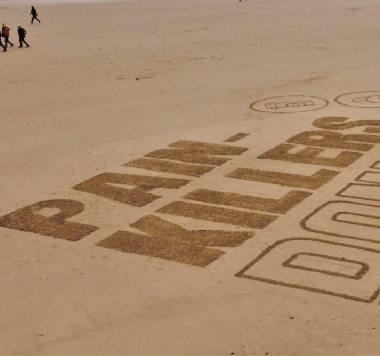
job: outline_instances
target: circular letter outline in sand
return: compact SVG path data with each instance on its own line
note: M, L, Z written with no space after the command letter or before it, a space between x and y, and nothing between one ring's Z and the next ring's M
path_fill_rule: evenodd
M302 112L313 111L321 109L325 107L329 104L329 101L318 97L313 96L295 95L290 95L288 96L281 96L264 99L255 102L250 105L250 108L255 111L263 112L276 113L295 113Z
M367 108L380 108L380 91L365 91L361 92L356 92L343 94L335 98L334 101L342 105L350 107Z

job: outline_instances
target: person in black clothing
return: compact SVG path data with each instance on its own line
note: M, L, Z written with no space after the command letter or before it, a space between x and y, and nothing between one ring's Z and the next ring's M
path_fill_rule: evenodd
M3 52L7 51L6 47L2 44L1 37L1 30L0 32L0 47L4 48L3 49Z
M15 45L9 41L10 32L10 28L5 24L3 24L2 27L2 37L4 37L4 44L6 48L8 45L8 44L12 47Z
M41 22L37 17L38 15L35 8L32 5L31 9L31 13L29 14L33 16L31 21L32 25L35 18L38 22L39 20L39 24Z
M29 44L25 41L26 31L27 30L23 29L19 24L18 27L18 31L17 29L18 33L20 46L18 47L21 48L23 47L23 43L25 43L27 48L28 46L29 48Z

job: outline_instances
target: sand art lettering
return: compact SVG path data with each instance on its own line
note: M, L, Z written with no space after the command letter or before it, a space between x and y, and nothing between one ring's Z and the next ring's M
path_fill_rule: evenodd
M124 231L119 231L97 243L97 246L199 266L206 266L224 254L218 247L233 247L241 244L254 235L254 231L231 231L209 230L192 231L153 215L148 215L130 225L146 235ZM135 159L123 165L129 167L193 177L200 177L245 152L249 148L221 144L187 141L179 141L169 145L167 149L156 150L147 154L143 158ZM91 225L67 222L67 219L79 214L84 210L84 205L80 202L72 200L48 200L25 207L0 218L0 226L4 227L72 241L77 241L100 228ZM192 181L188 179L168 178L146 175L138 175L114 173L102 173L74 186L74 190L89 193L135 207L143 207L159 199L160 195L152 193L155 189L179 189ZM253 228L264 228L277 218L276 216L238 211L216 207L178 202L174 202L162 208L163 213L172 214L171 208L175 208L175 214L183 214L194 218L220 222ZM235 142L247 136L247 133L239 133L225 140L225 142ZM51 209L52 213L42 212L42 209ZM126 185L125 189L114 185Z
M295 95L291 95L289 96L285 96L269 98L257 101L251 104L251 109L255 111L263 112L282 113L290 113L312 111L321 109L327 106L330 103L326 100L321 98L311 96Z
M377 250L317 239L293 238L279 241L269 247L241 271L236 274L236 276L284 286L302 289L312 292L330 295L361 302L372 303L380 293L380 285L376 273L368 273L369 270L380 273L380 251ZM305 259L294 263L301 256L308 256L314 258ZM319 258L315 262L315 257Z
M315 105L314 101L310 100L311 101L303 101L283 102L273 102L265 104L265 107L268 109L279 109L292 108L296 108L306 106L313 106Z
M228 224L256 230L263 230L278 218L280 214L284 214L310 196L312 192L306 191L292 190L279 199L272 199L206 189L197 189L183 196L183 200L172 202L155 211L158 213L184 217L193 219ZM195 239L184 238L190 236L189 231L185 231L177 225L156 217L150 229L146 230L149 224L144 218L131 226L149 234L150 238L124 231L120 231L101 241L96 245L129 253L136 253L201 266L207 266L225 252L214 249L214 255ZM270 159L325 166L340 167L346 167L362 157L362 153L373 149L380 140L378 136L365 134L353 135L344 135L331 131L308 131L294 136L287 141L305 146L299 153L278 153L278 148L287 144L282 144L260 156L259 159ZM292 187L311 189L315 190L322 186L338 175L339 171L321 169L311 176L237 168L226 177L255 181L270 182ZM185 156L175 150L157 150L145 156L157 159L175 159L184 162L210 164L210 162ZM230 247L239 245L254 235L249 230L244 232L244 238L239 233L223 231L231 236ZM170 240L176 235L177 243L169 242L164 228L158 228L163 224L167 224L167 229L171 228L178 232L171 234ZM327 147L341 150L336 157L320 157ZM136 160L126 166L151 167L144 161ZM186 242L192 247L185 245L181 250L188 251L185 247L197 249L198 253L190 252L180 252L180 245ZM185 147L176 143L169 146L182 149ZM209 242L209 246L227 247L227 245L219 245ZM187 142L185 148L196 147ZM215 231L210 230L206 233L214 236ZM202 204L192 203L187 200L202 202ZM253 213L236 209L254 210ZM153 222L154 214L148 217ZM224 148L222 152L227 154L228 150ZM324 118L330 123L332 118ZM200 259L191 258L192 254ZM210 147L204 144L203 147Z
M264 99L253 102L250 107L254 111L274 113L281 114L303 112L319 110L329 105L328 101L319 97L299 95L291 95L287 96L282 96ZM342 94L333 100L338 104L350 107L363 108L380 108L380 91L367 91L363 92L358 92Z
M336 103L347 106L351 107L366 108L380 108L380 91L367 91L365 92L359 92L349 93L338 96L335 100Z
M226 253L222 248L238 246L254 236L256 231L263 230L313 194L317 190L339 175L340 169L348 167L380 143L380 136L372 134L380 127L380 122L375 120L350 121L347 117L324 117L314 121L313 126L319 129L302 132L260 155L258 159L327 167L318 169L315 173L307 175L239 167L224 175L224 178L281 185L290 189L280 197L274 198L199 188L189 191L178 200L165 202L152 213L147 214L130 225L131 231L120 230L96 243L99 247L198 266L205 267ZM168 148L154 150L144 156L125 163L122 167L180 175L185 178L171 178L149 175L105 172L74 185L73 190L96 195L132 207L142 209L163 197L166 191L179 190L218 167L247 152L248 148L231 144L246 137L248 133L238 133L225 140L223 144L189 141L179 141L169 144ZM100 228L94 225L66 221L71 217L81 214L85 208L84 204L76 200L59 199L39 202L0 217L0 226L12 229L36 233L66 240L77 241ZM367 229L365 234L348 238L366 239L377 227L375 219L380 219L380 210L378 216L372 216L379 207L361 204L357 211L352 209L353 203L339 202L327 205L312 213L318 217L308 219L306 228L326 234L333 233L339 237L340 224L347 223ZM357 180L363 183L351 184L340 192L341 196L361 197L365 199L380 199L380 173L364 172ZM323 267L311 266L307 260L313 252L300 250L289 256L284 261L286 270L296 270L300 273L319 273L333 277L351 278L347 271L333 271ZM220 230L190 230L176 223L164 219L165 215L239 227L240 231ZM318 254L319 264L329 264L342 258L323 251L326 243L314 242L315 246L322 246L322 252ZM319 231L319 221L327 216L337 225L330 231ZM365 133L344 135L336 131L362 126ZM346 264L358 267L368 262L348 258ZM264 277L256 277L240 271L238 276L262 280L272 279ZM367 271L364 267L353 276L360 279ZM349 293L333 291L329 294L349 296ZM319 287L303 286L309 290L319 290ZM273 245L262 257L272 254ZM378 170L379 161L370 166ZM365 256L369 256L372 251L366 250ZM293 285L290 281L278 284ZM355 228L350 228L350 233L355 234ZM326 250L339 251L336 247ZM251 263L244 271L256 264ZM364 300L360 295L355 300ZM340 250L351 251L348 247ZM368 182L373 183L369 189Z
M377 277L380 272L380 248L359 247L356 243L350 246L349 241L365 241L380 244L379 232L380 226L380 206L376 205L359 203L356 200L365 200L380 202L380 172L365 171L354 179L360 183L350 183L335 195L340 197L357 199L355 200L335 200L326 202L304 218L300 224L303 229L324 235L342 238L341 242L326 240L299 238L281 240L270 246L259 256L241 270L236 276L294 288L302 289L317 293L326 294L367 303L373 302L380 293L380 284ZM375 161L369 168L378 169L379 161ZM299 256L303 257L300 262Z

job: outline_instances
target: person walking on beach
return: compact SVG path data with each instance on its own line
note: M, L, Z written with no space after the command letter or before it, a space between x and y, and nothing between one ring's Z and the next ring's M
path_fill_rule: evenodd
M41 22L37 17L38 15L36 10L33 5L32 7L31 5L31 11L30 15L32 15L33 16L31 22L32 25L35 18L40 24Z
M29 47L29 44L25 41L26 33L27 33L26 30L19 25L17 26L18 30L19 41L20 45L19 48L23 48L23 43L27 44L26 45L26 47Z
M2 44L2 40L1 39L2 35L1 37L1 30L0 33L0 47L4 48L3 49L3 52L7 51L6 47Z
M2 29L2 37L4 37L4 44L7 49L8 44L12 47L15 45L9 41L10 32L10 28L5 24L3 22Z

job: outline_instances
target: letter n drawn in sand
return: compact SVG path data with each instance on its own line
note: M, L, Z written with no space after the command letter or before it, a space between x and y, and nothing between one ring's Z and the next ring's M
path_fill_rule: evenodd
M366 303L371 303L380 294L380 251L376 250L315 239L294 238L279 241L269 247L265 251L242 270L236 276L288 287L301 289L316 293L329 295Z
M178 141L169 145L170 149L162 149L156 150L145 155L145 157L132 160L125 164L124 166L162 172L199 177L211 171L217 166L219 166L229 161L232 157L219 157L222 156L233 156L240 155L249 149L248 148L232 146L222 144L188 141ZM240 133L229 138L224 142L235 142L250 134Z

